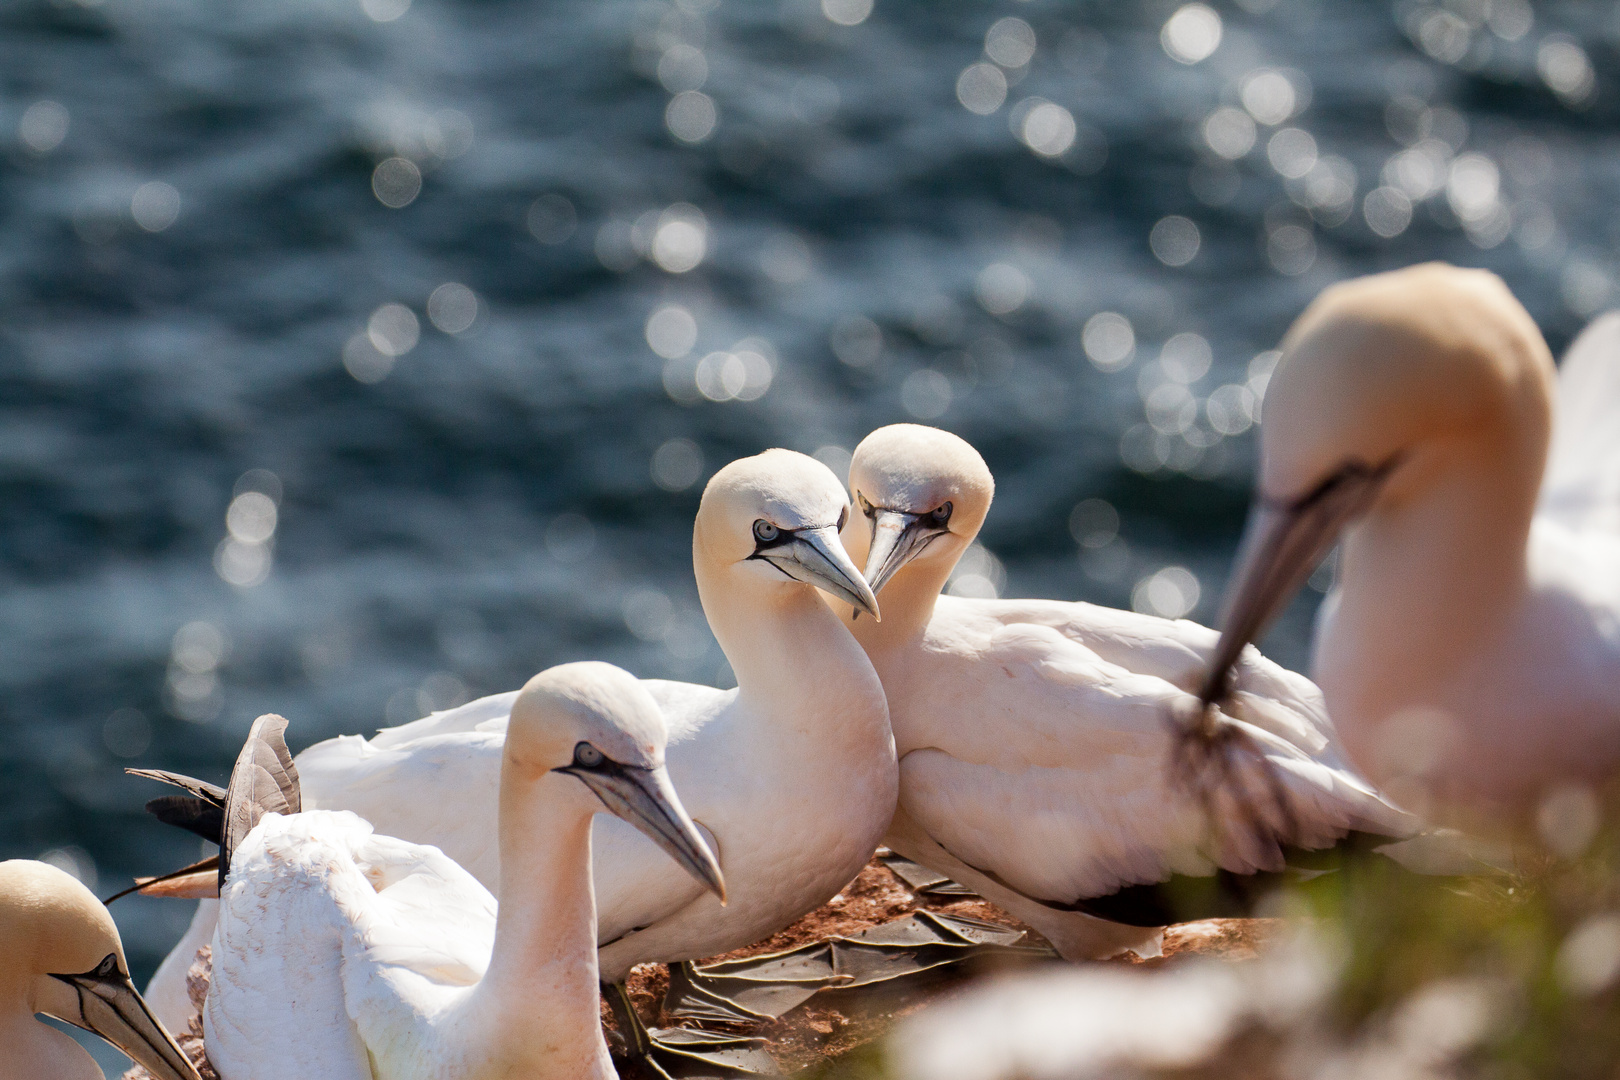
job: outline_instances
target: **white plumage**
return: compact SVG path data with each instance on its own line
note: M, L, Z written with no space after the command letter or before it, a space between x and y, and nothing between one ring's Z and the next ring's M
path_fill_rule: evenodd
M1160 883L1174 874L1207 876L1218 867L1239 874L1283 868L1277 837L1307 850L1328 847L1353 830L1405 836L1413 824L1343 765L1318 690L1307 680L1272 664L1251 648L1241 657L1228 717L1252 737L1282 777L1294 821L1284 821L1257 786L1245 794L1268 817L1260 830L1242 816L1232 791L1216 795L1213 838L1201 805L1181 789L1170 767L1175 718L1192 714L1195 691L1218 637L1203 626L1078 603L1038 600L976 600L939 595L939 590L989 511L992 483L987 467L969 445L947 432L898 424L873 433L856 450L850 482L860 515L845 529L845 543L879 589L885 619L848 622L884 681L900 760L900 810L887 842L908 857L955 877L1036 927L1071 958L1157 950L1158 929L1121 925L1057 907L1102 900L1128 886Z
M436 848L381 835L352 812L317 811L265 817L234 852L213 940L213 975L203 1018L210 1058L225 1080L389 1080L523 1076L604 1079L614 1076L598 1020L594 914L590 870L592 817L607 808L654 837L688 871L720 889L719 871L673 793L661 765L663 734L657 708L633 677L606 664L571 664L532 679L513 708L512 733L499 775L500 843L511 866L499 903L475 878Z
M669 733L668 768L682 798L721 861L732 890L724 908L635 829L605 817L594 827L594 860L602 978L620 982L634 964L698 958L753 943L827 900L858 873L885 832L896 802L897 773L883 690L865 655L815 594L820 587L872 607L870 591L836 538L848 502L838 478L805 455L778 450L731 464L709 482L694 530L694 566L705 613L739 680L733 691L660 680L643 682L662 712ZM507 879L495 842L497 777L512 695L502 693L365 739L350 735L313 746L297 757L306 808L352 810L391 835L440 848L493 890ZM178 960L161 972L168 984L184 978ZM761 522L780 534L768 543L755 537ZM211 917L204 905L193 922L203 933ZM152 992L164 1001L177 997L155 980Z

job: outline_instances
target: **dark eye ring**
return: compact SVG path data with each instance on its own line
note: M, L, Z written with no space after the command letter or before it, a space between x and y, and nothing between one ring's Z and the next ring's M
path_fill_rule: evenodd
M938 507L931 511L929 515L930 521L936 525L943 526L948 523L952 513L953 507L951 501L946 501Z
M848 507L846 506L841 511L836 527L837 531L841 532L847 522L848 514Z
M598 749L585 740L576 744L573 762L575 766L591 769L601 766L605 759L605 755Z
M757 519L753 526L753 534L757 541L764 543L774 542L780 535L780 529L764 519Z
M866 498L863 493L857 492L857 495L863 515L869 518L874 518L876 514L876 509Z

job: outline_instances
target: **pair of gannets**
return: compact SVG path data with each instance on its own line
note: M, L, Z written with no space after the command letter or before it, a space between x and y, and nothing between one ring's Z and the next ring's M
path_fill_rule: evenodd
M554 667L530 680L513 702L498 778L498 845L504 871L498 899L437 848L385 836L350 811L265 812L229 854L213 945L212 978L203 1018L209 1057L223 1080L405 1080L409 1078L607 1080L615 1075L601 1028L597 992L596 913L591 872L592 820L607 811L637 830L704 888L724 898L722 873L672 787L664 765L665 726L657 703L634 677L608 664L589 662ZM259 812L256 799L240 800L235 773L225 819ZM257 724L248 749L261 740Z
M54 866L27 860L0 861L0 1080L102 1080L103 1072L87 1051L67 1035L35 1020L35 1014L46 1014L94 1033L113 1044L161 1080L198 1080L198 1074L131 983L119 933L105 906L78 880Z
M1615 774L1620 757L1620 314L1604 315L1575 342L1556 376L1550 353L1531 317L1494 274L1430 264L1334 286L1313 303L1289 332L1266 396L1256 505L1229 592L1224 638L1203 697L1216 701L1228 690L1230 664L1280 609L1335 540L1341 542L1337 585L1320 610L1312 668L1353 761L1399 798L1463 825L1498 827L1521 823L1548 789L1572 782L1597 783Z
M878 429L857 446L849 474L855 510L842 536L881 599L881 623L841 605L846 625L865 648L885 686L900 762L899 807L886 843L909 858L962 882L1038 929L1069 959L1106 956L1126 949L1156 955L1163 924L1183 918L1235 913L1303 852L1330 848L1352 834L1405 838L1416 825L1344 765L1317 688L1247 648L1237 659L1228 718L1249 735L1278 775L1287 810L1264 798L1257 777L1245 777L1253 790L1217 790L1213 801L1193 798L1170 768L1178 718L1197 712L1196 690L1217 643L1217 634L1199 625L1068 601L967 599L940 594L953 568L978 533L990 509L994 480L978 452L954 434L909 424ZM1175 877L1211 878L1192 911L1174 901L1182 888L1156 889Z
M849 505L842 484L824 465L800 453L776 450L729 464L712 478L702 497L693 532L694 571L705 615L739 680L733 691L656 679L644 681L669 729L668 769L684 801L717 855L730 885L730 903L724 907L636 830L609 818L595 826L594 861L601 976L634 1050L646 1050L645 1035L623 995L622 984L633 964L702 958L756 942L828 900L865 865L890 822L896 801L897 771L883 688L861 649L817 596L818 588L877 613L871 591L837 539ZM350 735L318 744L297 757L306 809L351 810L388 836L437 847L498 894L523 866L496 838L498 780L513 694L501 694L364 739ZM216 903L204 900L188 933L157 973L148 992L161 1015L187 1016L183 974L198 946L213 935Z

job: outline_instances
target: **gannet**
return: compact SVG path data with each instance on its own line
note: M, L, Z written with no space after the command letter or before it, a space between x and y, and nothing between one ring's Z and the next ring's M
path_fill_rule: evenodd
M210 1058L224 1080L402 1080L409 1078L607 1080L615 1076L599 1019L595 914L591 866L593 817L608 811L644 835L702 888L724 898L722 873L677 796L664 767L665 726L658 704L634 677L610 664L587 662L557 666L532 678L514 700L499 772L498 846L504 870L499 900L437 848L382 835L350 811L266 814L234 851L222 893L203 1028Z
M104 905L78 880L54 866L29 860L0 861L0 1080L102 1080L103 1073L89 1053L69 1036L34 1019L37 1013L51 1016L94 1033L113 1044L161 1080L199 1080L198 1074L133 986L117 928Z
M1180 790L1167 766L1174 741L1173 716L1187 712L1218 635L1201 626L1071 601L969 599L939 595L953 567L978 533L993 500L993 478L979 454L963 439L936 429L901 423L872 432L856 449L849 474L855 509L842 538L882 600L881 623L842 605L843 620L866 649L887 691L900 765L899 809L885 843L913 860L957 879L1038 929L1069 959L1101 957L1127 950L1156 955L1163 923L1200 914L1229 914L1228 897L1259 893L1285 865L1283 844L1306 850L1327 848L1353 832L1404 838L1413 824L1342 764L1319 691L1307 680L1272 664L1251 647L1239 657L1229 717L1249 733L1281 775L1291 811L1263 804L1264 820L1250 821L1229 791L1206 807ZM1173 878L1217 875L1213 911L1174 910L1153 886Z
M1319 610L1312 667L1351 758L1373 781L1424 816L1482 829L1512 825L1558 783L1602 781L1620 764L1620 358L1620 314L1600 318L1572 345L1560 375L1533 320L1498 278L1486 272L1429 264L1339 284L1325 291L1290 329L1266 395L1256 502L1228 591L1224 632L1203 696L1215 701L1226 692L1232 658L1263 629L1336 540L1341 544L1336 586Z
M864 653L817 597L818 587L876 615L877 601L837 538L849 507L842 483L823 464L793 451L772 450L721 468L703 493L693 532L694 569L703 610L739 681L734 690L647 679L670 730L669 771L724 867L732 891L724 909L632 829L606 818L596 825L594 857L603 979L624 1031L643 1037L619 985L634 964L702 958L755 942L830 899L864 867L889 824L895 806L897 772L883 689ZM349 735L315 745L297 756L305 808L352 810L389 835L437 846L495 892L506 872L495 844L495 780L513 695L502 693L383 732L368 740ZM211 931L214 904L207 900L148 991L184 1016L184 968Z

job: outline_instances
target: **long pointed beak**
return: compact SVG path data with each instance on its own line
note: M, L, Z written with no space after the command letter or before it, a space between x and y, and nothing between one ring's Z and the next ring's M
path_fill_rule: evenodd
M718 862L684 808L663 766L650 769L623 765L607 760L597 769L567 768L561 770L576 776L588 786L612 813L636 827L657 844L684 869L725 903L727 898L723 875Z
M947 529L928 524L924 515L879 508L872 522L872 538L864 573L874 592L880 592L886 583L905 565L921 553L933 539L945 533Z
M74 991L75 1007L59 1009L76 1015L58 1015L59 1019L91 1031L120 1049L159 1080L200 1080L199 1074L151 1011L126 974L118 966L116 954L109 954L93 971L76 975L51 975Z
M771 549L763 556L794 579L817 587L880 620L879 608L874 591L847 555L838 536L836 526L827 526L822 528L799 530L790 542Z
M1331 548L1346 525L1370 508L1399 457L1372 468L1356 461L1345 465L1305 495L1288 501L1260 500L1251 512L1223 607L1221 636L1199 697L1206 706L1226 697L1233 669L1245 645L1259 638Z
M187 899L218 898L218 869L220 856L216 854L177 870L159 876L135 878L135 884L105 899L103 903L107 905L127 895L135 893L153 897Z

